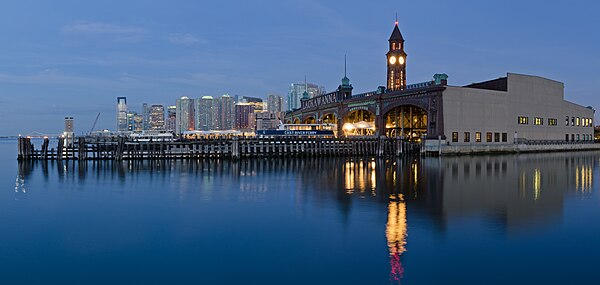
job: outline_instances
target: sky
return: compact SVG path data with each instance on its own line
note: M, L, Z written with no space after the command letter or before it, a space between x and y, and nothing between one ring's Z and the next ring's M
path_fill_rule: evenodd
M436 72L449 74L449 85L463 85L505 76L507 72L536 75L565 82L565 99L599 110L597 68L600 64L597 48L600 44L600 19L597 15L600 4L594 1L474 1L386 1L319 1L315 0L215 1L116 1L112 0L92 1L53 1L3 0L0 6L0 95L0 135L28 134L34 131L49 134L62 133L64 116L74 116L76 133L88 132L97 114L101 113L96 129L115 129L115 97L126 96L130 109L140 112L142 103L174 105L177 98L184 96L196 98L206 95L219 96L224 93L261 97L271 94L286 96L290 83L307 79L332 91L339 85L344 71L344 53L348 60L348 75L356 93L372 91L385 83L387 41L391 33L397 12L400 28L406 41L408 84L429 81Z

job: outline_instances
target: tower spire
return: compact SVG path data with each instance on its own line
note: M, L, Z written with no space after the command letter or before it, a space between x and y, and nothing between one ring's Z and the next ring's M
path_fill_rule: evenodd
M398 16L396 11L396 13L395 17L396 15L395 20L395 25L398 26Z

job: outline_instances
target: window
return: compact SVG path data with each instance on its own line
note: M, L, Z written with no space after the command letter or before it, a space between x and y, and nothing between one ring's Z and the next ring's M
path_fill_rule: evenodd
M495 134L494 132L494 142L500 142L500 133L496 132Z
M492 142L492 134L491 132L487 132L486 135L486 141L488 142Z
M576 126L580 126L580 117L577 117L576 120Z
M566 134L565 139L567 143L569 140L569 134Z
M566 126L569 126L569 116L566 116Z
M549 118L548 121L548 125L551 126L556 126L557 124L557 119L553 118Z
M575 135L573 134L571 134L571 141L575 141Z
M587 127L587 118L582 118L581 121L581 126L583 127Z
M477 142L481 142L481 132L476 132L475 135L475 141Z
M518 124L528 124L528 117L523 116L519 116L518 119Z
M574 126L575 124L575 117L571 117L571 126Z
M464 142L470 142L470 132L464 132Z
M452 132L452 142L458 142L458 132Z
M537 125L543 125L543 118L537 117L535 117L534 124Z
M507 133L502 133L502 142L507 142Z
M580 141L580 135L578 134L576 135L577 141Z

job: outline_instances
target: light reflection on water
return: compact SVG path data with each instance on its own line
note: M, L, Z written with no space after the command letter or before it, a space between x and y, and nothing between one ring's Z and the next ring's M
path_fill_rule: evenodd
M200 200L196 207L206 207L212 203L229 212L241 211L236 207L256 203L265 210L262 222L281 226L276 217L283 207L299 208L299 212L292 214L292 219L300 219L294 228L301 228L303 223L328 225L319 234L333 239L343 237L353 241L352 232L373 242L360 244L366 252L374 251L378 254L356 253L366 265L361 272L349 270L343 256L354 250L356 245L348 244L339 249L321 248L322 244L311 244L308 248L318 248L322 255L339 254L339 266L329 264L331 272L319 272L322 284L340 281L351 284L373 283L418 284L452 283L469 277L453 275L456 268L478 268L481 273L471 273L479 278L503 269L506 276L485 280L485 284L504 284L514 275L527 280L527 270L509 266L520 262L497 252L491 256L479 256L479 262L494 264L492 269L479 268L468 259L462 260L452 254L477 254L478 242L466 242L476 236L486 241L485 250L507 251L507 240L514 236L519 240L523 232L537 231L541 233L559 231L561 223L571 223L562 219L570 196L582 202L595 195L598 153L555 153L525 155L399 159L270 159L232 161L202 160L194 161L58 162L30 162L19 164L14 193L19 197L41 195L42 188L46 199L57 199L67 191L113 191L119 193L136 193L137 198L143 197L145 190L158 201L175 192L178 201ZM549 240L546 246L530 252L517 245L518 251L539 263L535 265L545 269L553 261L535 257L539 253L555 250L558 257L575 253L557 250ZM297 276L302 271L271 265L282 272L274 275L278 279L295 278L289 284L320 283L307 276ZM270 240L270 235L283 235L277 242L292 243L285 232L275 231L268 233L258 232L250 235L259 240ZM212 271L202 271L205 277L189 276L191 281L218 280L220 275ZM219 251L207 253L216 256L228 251L227 245L214 241ZM556 274L573 277L568 266ZM383 253L380 241L385 238L387 250ZM319 262L314 259L303 259L300 264ZM143 211L152 210L143 206L131 206ZM176 211L177 205L171 205L166 211ZM588 236L583 233L568 233L572 236ZM425 263L418 257L422 255L430 258ZM203 214L221 215L220 210ZM271 270L248 265L254 270ZM434 267L439 274L427 274ZM300 255L292 246L289 253ZM264 254L274 255L266 246ZM562 278L547 278L550 283ZM311 212L319 212L320 216L310 216ZM287 229L296 235L305 233ZM381 275L381 268L385 268L386 276ZM597 245L590 251L599 252ZM595 213L600 213L599 209L590 209ZM196 237L201 244L204 237ZM590 231L599 231L597 225ZM150 225L141 224L142 230ZM246 229L252 231L253 223ZM524 244L530 238L522 238ZM339 214L331 213L334 208Z

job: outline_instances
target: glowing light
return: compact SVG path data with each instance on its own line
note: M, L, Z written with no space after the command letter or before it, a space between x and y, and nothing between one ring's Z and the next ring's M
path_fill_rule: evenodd
M398 63L401 65L402 65L406 62L405 61L404 57L400 56L398 59Z
M391 56L389 59L389 63L393 65L395 64L397 60L395 56Z

